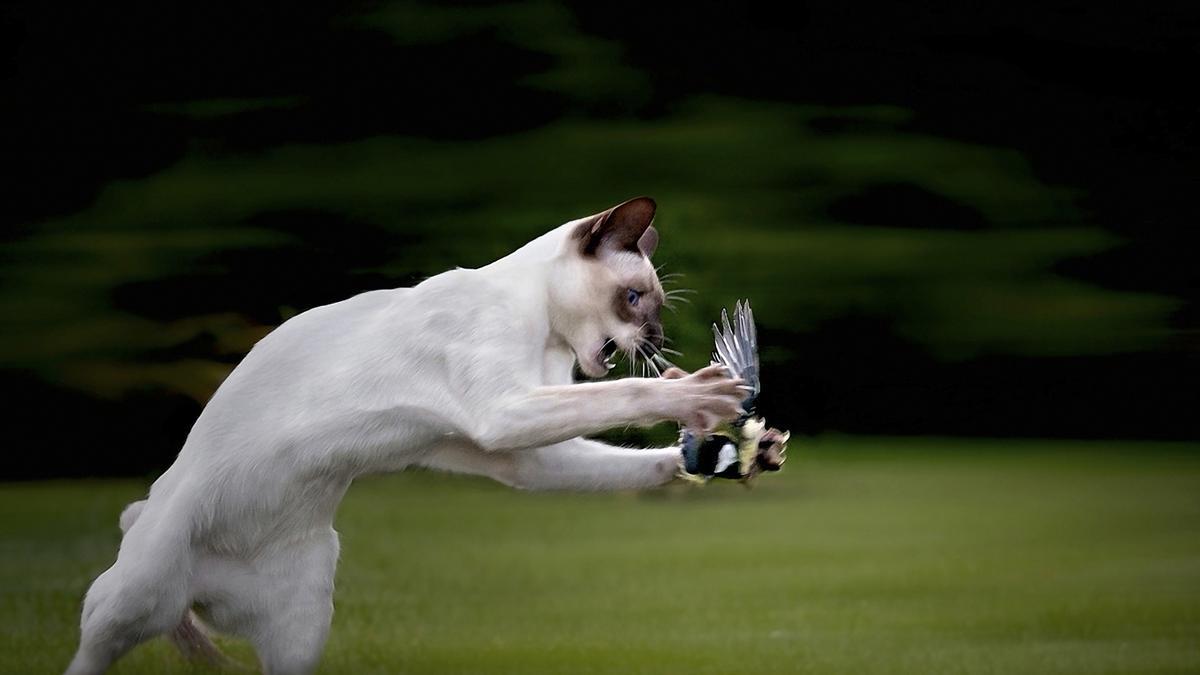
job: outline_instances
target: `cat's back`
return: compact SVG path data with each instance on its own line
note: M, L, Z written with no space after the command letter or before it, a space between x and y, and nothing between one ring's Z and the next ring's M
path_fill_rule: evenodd
M306 406L365 386L386 376L397 386L414 376L431 375L438 364L455 361L511 328L512 302L505 290L477 270L455 269L430 278L413 287L370 291L295 315L258 342L222 385L208 407L220 408L228 398L252 398L260 409L274 405Z

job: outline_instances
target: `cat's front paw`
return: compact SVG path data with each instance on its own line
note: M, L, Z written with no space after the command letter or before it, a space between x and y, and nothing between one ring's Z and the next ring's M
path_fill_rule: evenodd
M724 365L714 364L685 376L676 375L670 380L669 401L670 416L686 428L702 432L707 432L717 427L721 422L735 419L744 413L741 404L746 395L746 382L730 376L730 372Z

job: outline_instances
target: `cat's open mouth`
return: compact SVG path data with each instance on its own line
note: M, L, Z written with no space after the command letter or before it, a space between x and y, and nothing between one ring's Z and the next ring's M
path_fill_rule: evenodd
M578 367L580 372L588 378L600 378L615 369L617 352L621 350L615 338L608 338L585 358L579 351Z
M603 344L597 355L597 360L606 370L610 371L615 367L614 358L617 351L617 346L615 338L609 338Z

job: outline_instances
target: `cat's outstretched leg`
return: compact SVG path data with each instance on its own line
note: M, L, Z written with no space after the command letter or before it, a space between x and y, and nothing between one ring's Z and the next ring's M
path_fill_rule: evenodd
M685 376L672 378L627 378L619 380L536 387L528 390L511 392L464 424L470 438L478 447L491 451L513 450L547 446L616 427L633 425L647 426L664 421L677 421L690 428L701 430L711 429L721 421L734 419L743 412L740 407L745 395L745 383L731 377L724 366L712 365Z
M487 452L467 442L451 442L440 445L422 461L422 465L435 469L486 476L510 486L530 490L612 490L650 488L667 483L675 477L680 459L679 447L648 449L623 448L581 438L576 438L552 445L509 452Z

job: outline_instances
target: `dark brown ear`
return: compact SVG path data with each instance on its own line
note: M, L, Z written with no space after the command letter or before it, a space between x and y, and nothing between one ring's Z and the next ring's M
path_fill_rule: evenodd
M595 256L605 250L615 251L622 250L650 255L656 247L658 236L651 226L656 210L655 201L648 197L638 197L625 202L585 220L576 232L582 254L588 256Z

